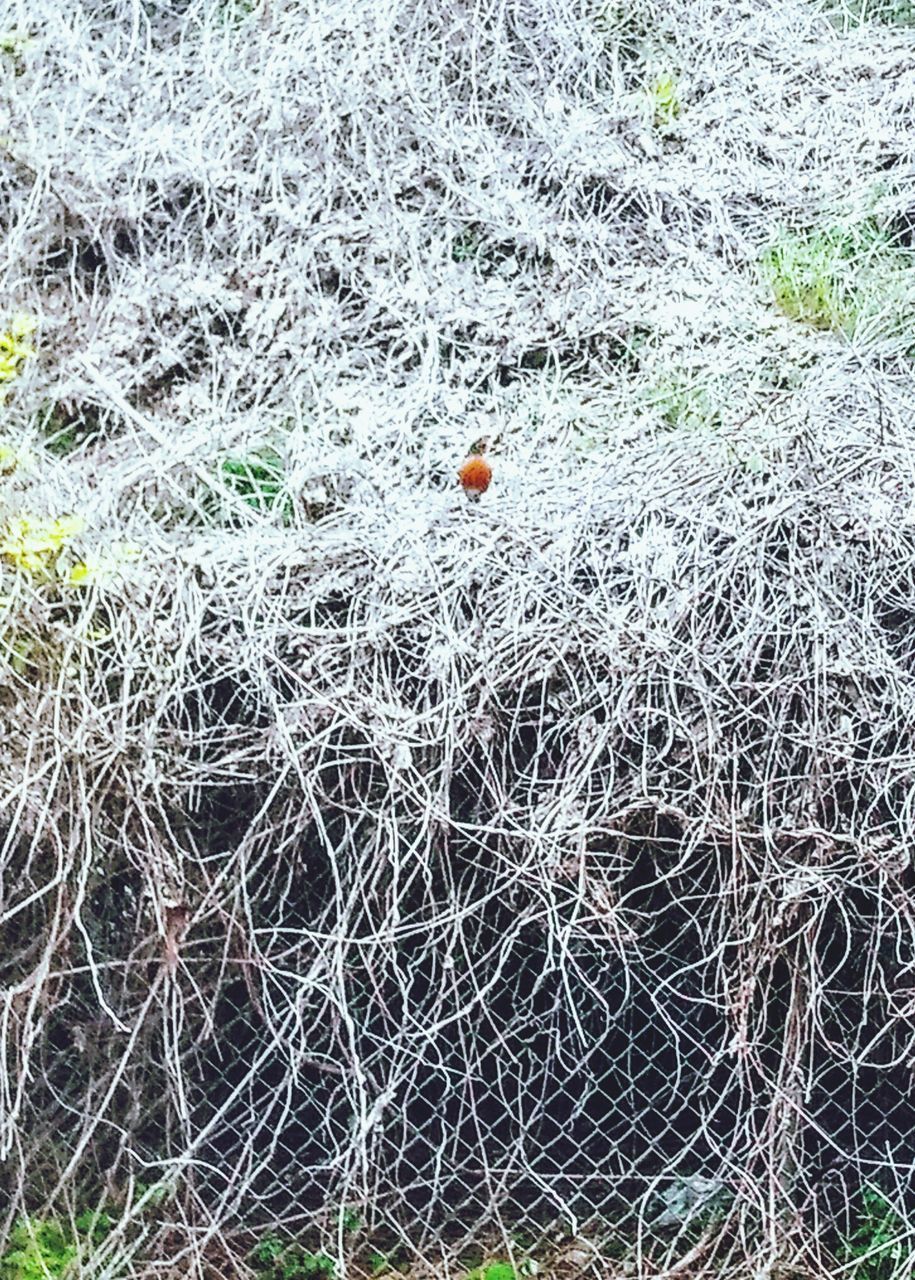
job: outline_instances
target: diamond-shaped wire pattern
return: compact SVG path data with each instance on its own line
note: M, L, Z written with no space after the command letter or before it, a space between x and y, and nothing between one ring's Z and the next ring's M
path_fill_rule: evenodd
M337 1239L341 1207L356 1216L366 1237L406 1242L422 1252L495 1239L554 1241L558 1231L618 1257L634 1250L657 1269L692 1249L725 1249L777 1219L785 1233L807 1230L824 1258L839 1262L864 1187L881 1188L903 1221L912 1188L912 942L899 921L880 924L879 893L792 906L773 955L742 980L742 938L731 936L710 947L716 878L734 868L707 849L633 851L621 845L583 853L576 864L557 867L551 898L520 880L499 897L485 892L493 874L483 849L466 849L459 873L444 866L400 897L401 917L371 935L368 895L354 908L347 929L329 925L342 886L315 868L258 908L258 954L244 955L224 936L175 935L180 960L173 968L153 951L134 955L111 922L117 893L126 927L134 892L110 884L98 900L93 966L75 965L52 986L31 1049L32 1085L19 1099L15 1122L27 1139L18 1186L22 1198L71 1194L126 1206L125 1185L166 1183L179 1223L207 1239L207 1224L219 1223L244 1251L259 1232L277 1227L326 1244ZM8 1005L8 1049L29 1020L15 1000Z

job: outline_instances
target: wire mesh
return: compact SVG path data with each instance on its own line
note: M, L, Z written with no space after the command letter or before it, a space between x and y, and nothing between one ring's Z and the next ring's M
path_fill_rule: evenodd
M793 883L766 923L771 943L752 942L734 892L746 851L686 845L672 822L642 809L629 817L636 831L591 842L544 877L526 877L498 840L455 832L436 860L415 868L375 865L371 884L362 876L345 928L339 919L356 859L341 843L291 859L280 876L265 852L250 883L261 889L246 953L239 932L196 937L176 911L170 951L134 940L136 886L112 876L84 918L94 963L62 970L46 987L34 1026L27 1089L5 1097L7 1180L18 1206L76 1202L121 1205L126 1241L139 1189L167 1185L169 1195L147 1224L161 1250L180 1224L203 1257L214 1239L233 1241L237 1265L260 1233L279 1230L336 1249L357 1269L371 1239L392 1241L422 1257L501 1239L533 1253L568 1238L588 1242L584 1261L634 1258L651 1274L674 1273L685 1257L765 1256L767 1232L784 1243L804 1234L795 1265L840 1265L867 1187L883 1190L904 1224L912 1193L912 936L900 912L887 913L888 897L905 893L908 874L848 882ZM5 1005L6 1052L25 1052L22 995ZM341 1237L343 1211L359 1226Z

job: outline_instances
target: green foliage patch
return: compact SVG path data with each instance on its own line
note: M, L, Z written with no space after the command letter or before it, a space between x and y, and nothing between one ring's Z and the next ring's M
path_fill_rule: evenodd
M258 1280L332 1280L336 1272L336 1265L333 1259L323 1253L311 1253L295 1241L287 1241L273 1233L263 1237L251 1252L250 1258L258 1268Z
M899 247L874 220L869 219L855 225L782 231L763 249L759 268L778 308L788 317L818 329L842 332L851 338L865 322L885 332L899 332L912 318L911 270L912 253Z
M0 1280L60 1280L67 1275L80 1252L80 1248L100 1243L113 1224L106 1213L86 1212L76 1218L74 1225L76 1234L55 1220L23 1219L16 1224L11 1234L6 1251L0 1258Z
M483 1263L479 1266L474 1268L467 1273L465 1280L519 1280L519 1277L531 1274L532 1268L531 1263L522 1263L518 1269L510 1262L503 1260L492 1260Z
M844 1261L854 1263L849 1274L856 1280L890 1280L903 1274L902 1265L912 1252L912 1243L904 1222L884 1195L876 1189L868 1187L862 1193L857 1225L844 1242Z
M56 1280L64 1276L78 1252L77 1246L57 1222L25 1220L17 1223L11 1235L8 1249L0 1260L0 1280Z
M874 23L892 26L908 26L915 25L915 0L831 0L827 10L830 18L836 25L860 26L869 23Z
M679 376L672 375L658 380L647 392L648 401L659 413L664 424L669 427L682 427L693 430L704 430L715 431L721 427L721 409L716 392L716 388L711 381L696 377L691 378L685 375Z
M679 117L681 113L681 104L677 81L672 72L664 72L655 79L650 88L650 93L653 109L653 121L656 128L663 129L673 124Z
M279 454L270 449L262 449L244 457L231 457L224 459L220 466L220 478L225 489L254 511L264 515L279 511L284 523L291 522L293 510L292 500L286 485L283 461Z
M68 406L57 403L50 403L43 406L37 414L36 425L44 439L45 447L54 455L64 457L74 452L83 444L93 442L101 433L98 411L92 406Z

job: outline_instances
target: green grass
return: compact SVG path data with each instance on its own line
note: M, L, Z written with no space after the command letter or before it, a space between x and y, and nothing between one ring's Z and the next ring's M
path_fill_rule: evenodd
M466 227L456 234L451 243L451 256L453 261L457 262L472 261L481 257L485 248L486 241L483 233L475 224Z
M385 1276L395 1272L403 1272L409 1268L409 1260L400 1244L390 1248L384 1249L377 1247L370 1248L365 1256L367 1265L370 1273L373 1277Z
M895 245L891 237L870 219L856 225L779 232L762 251L759 269L777 307L788 317L818 329L856 335L865 323L875 332L897 333L912 320L911 252Z
M464 1280L518 1280L535 1274L537 1267L535 1262L531 1259L525 1259L517 1267L509 1261L501 1260L493 1260L485 1261L467 1272Z
M481 223L471 223L455 231L450 243L450 258L455 262L471 264L480 275L489 277L507 269L511 275L517 270L519 262L536 262L541 269L548 270L552 265L552 260L547 252L507 239L498 239L491 235Z
M466 1280L517 1280L517 1274L515 1268L511 1263L503 1261L494 1261L468 1272Z
M362 1228L363 1224L361 1216L355 1209L344 1206L339 1213L340 1223L344 1232L354 1232L358 1231Z
M601 5L594 16L595 28L606 49L616 50L624 62L638 62L655 28L655 24L650 8L629 0L623 3L612 2Z

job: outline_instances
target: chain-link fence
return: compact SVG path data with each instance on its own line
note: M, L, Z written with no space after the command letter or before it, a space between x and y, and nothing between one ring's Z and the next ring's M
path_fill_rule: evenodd
M362 866L341 841L287 853L287 864L257 854L247 939L227 916L222 931L189 929L186 909L171 911L167 944L135 943L137 885L115 873L87 896L92 964L59 963L32 1021L26 984L5 1003L6 1052L24 1051L23 1029L35 1027L28 1079L6 1078L7 1178L18 1206L91 1204L118 1210L123 1247L144 1232L166 1259L195 1243L198 1259L222 1248L238 1268L263 1236L300 1241L355 1268L370 1269L379 1259L465 1258L472 1249L646 1273L722 1274L789 1263L799 1276L849 1263L870 1195L877 1195L906 1255L905 1216L912 1197L912 934L908 917L909 873L826 856L813 840L790 851L796 873L760 891L753 878L760 847L738 837L729 851L686 842L674 816L643 805L544 875L525 864L522 846L477 823L449 832L435 861Z

